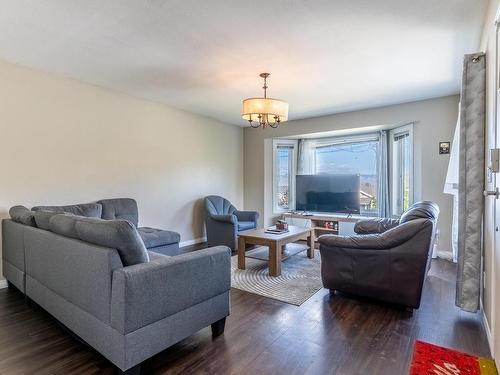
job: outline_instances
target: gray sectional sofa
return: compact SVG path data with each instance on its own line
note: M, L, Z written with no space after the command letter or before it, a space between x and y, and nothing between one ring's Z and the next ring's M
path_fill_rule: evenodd
M218 335L224 331L225 318L229 313L230 273L230 249L220 246L185 254L170 256L146 249L146 241L156 246L149 247L164 252L170 251L169 244L162 244L158 232L137 228L136 201L120 199L73 206L37 207L31 210L18 205L10 210L11 218L2 222L3 273L10 286L16 287L105 357L125 373L139 373L141 362L203 328L211 325L213 334Z

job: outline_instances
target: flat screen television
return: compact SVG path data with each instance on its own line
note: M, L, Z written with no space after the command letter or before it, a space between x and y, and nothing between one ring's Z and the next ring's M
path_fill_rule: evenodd
M336 175L296 175L296 211L318 212L360 214L360 175L334 174Z

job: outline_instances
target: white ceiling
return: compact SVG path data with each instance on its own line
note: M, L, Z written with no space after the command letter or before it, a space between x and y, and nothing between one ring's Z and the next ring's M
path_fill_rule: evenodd
M271 71L269 96L287 100L290 104L290 120L453 94L459 91L463 54L476 52L488 0L176 0L0 0L0 58L137 96L169 104L176 107L239 125L247 125L240 117L240 102L245 97L261 95L262 82L258 75L262 71Z

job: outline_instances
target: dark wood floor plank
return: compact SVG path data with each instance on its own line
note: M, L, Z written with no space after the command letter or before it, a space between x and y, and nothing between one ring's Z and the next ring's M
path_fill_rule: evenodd
M403 374L407 372L415 340L419 339L478 355L489 356L489 350L479 315L461 312L454 304L455 265L438 259L433 264L425 285L421 308L412 312L368 300L337 294L331 294L323 288L299 307L237 290L232 290L232 310L223 335L213 340L209 327L204 329L150 359L143 364L143 372L147 374L356 374ZM75 339L59 326L51 316L42 310L27 306L21 293L3 288L0 292L0 374L114 374L113 366L100 355ZM184 248L183 252L198 250L206 246L202 244Z

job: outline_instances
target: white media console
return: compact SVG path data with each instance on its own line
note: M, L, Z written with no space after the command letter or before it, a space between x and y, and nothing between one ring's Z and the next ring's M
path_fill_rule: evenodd
M282 218L292 225L310 227L314 229L315 238L323 234L329 233L334 234L347 235L354 234L354 224L361 219L369 219L371 218L359 215L352 215L337 213L327 214L329 213L307 213L287 212L282 215ZM333 228L329 224L333 222Z

